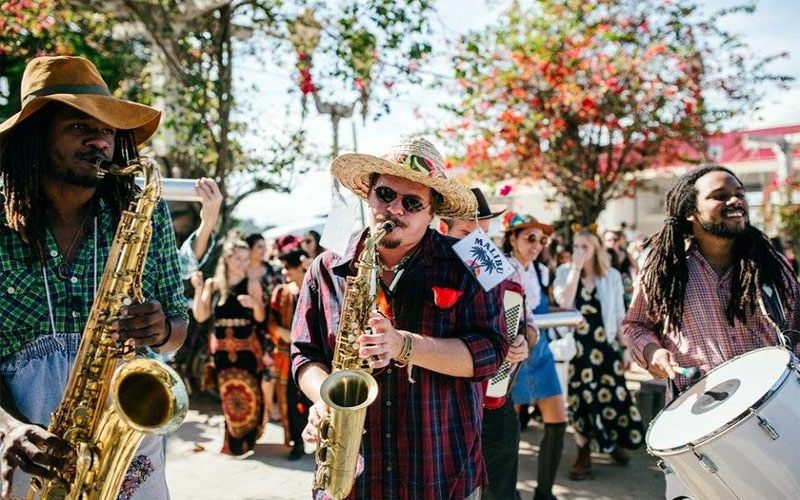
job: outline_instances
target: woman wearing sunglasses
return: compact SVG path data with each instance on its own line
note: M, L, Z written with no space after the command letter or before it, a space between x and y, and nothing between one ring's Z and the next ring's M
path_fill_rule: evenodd
M561 458L567 419L564 400L553 357L548 345L547 335L541 334L537 343L531 347L527 360L522 362L510 394L519 413L522 405L537 405L544 421L544 434L540 447L537 476L537 485L533 500L550 500L555 498L552 489ZM504 234L503 249L521 276L525 294L525 306L535 315L549 312L549 303L547 289L549 282L548 267L538 260L553 231L553 226L541 223L531 216L524 216L510 211L504 218L503 230Z

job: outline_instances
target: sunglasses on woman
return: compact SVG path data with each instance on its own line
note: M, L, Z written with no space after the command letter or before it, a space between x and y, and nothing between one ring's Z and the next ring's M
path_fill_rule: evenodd
M428 206L417 195L402 195L401 202L404 210L410 213L415 213L420 211ZM390 204L397 198L398 194L395 190L386 186L379 186L374 188L377 200L385 204Z
M549 238L546 236L538 237L537 235L533 234L529 234L528 236L524 238L528 243L532 244L538 241L542 246L546 246L549 242Z

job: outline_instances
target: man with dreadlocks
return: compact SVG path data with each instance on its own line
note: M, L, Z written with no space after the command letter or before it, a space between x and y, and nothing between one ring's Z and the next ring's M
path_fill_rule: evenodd
M80 57L38 57L26 66L21 85L22 110L0 124L0 173L3 187L0 202L0 347L0 491L4 499L12 492L24 496L31 481L24 473L54 479L52 470L69 466L76 456L65 442L45 430L51 414L60 402L122 212L138 192L132 178L98 174L97 161L106 158L121 166L137 158L136 145L151 137L158 125L161 112L150 107L114 98L92 62ZM186 336L187 304L180 275L173 228L165 201L159 202L152 219L153 235L143 274L144 303L125 306L113 326L118 341L164 354L179 349ZM169 498L164 473L164 457L161 436L145 437L127 472L118 498L162 499Z
M623 335L634 359L657 379L671 378L679 391L691 382L677 368L696 368L705 373L724 362L754 349L781 344L781 333L800 330L800 287L786 260L775 251L765 234L749 224L749 210L743 185L733 172L721 166L707 165L690 171L679 178L666 194L667 217L663 228L646 241L645 245L649 252L640 276L639 289L623 322ZM786 341L795 353L799 353L796 337Z

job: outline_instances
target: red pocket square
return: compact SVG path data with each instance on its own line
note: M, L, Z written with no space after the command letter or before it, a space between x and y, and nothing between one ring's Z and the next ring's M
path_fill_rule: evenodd
M449 288L432 287L434 295L434 302L439 308L444 309L452 307L464 292Z

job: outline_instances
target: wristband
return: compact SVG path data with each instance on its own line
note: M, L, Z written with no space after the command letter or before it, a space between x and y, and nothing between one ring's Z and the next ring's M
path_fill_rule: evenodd
M149 345L151 349L158 348L162 347L169 342L172 332L172 327L169 318L165 318L165 327L166 335L162 341L156 344Z
M401 368L407 366L408 363L412 354L413 346L413 342L412 338L410 334L403 334L403 345L399 354L395 359L396 365Z

